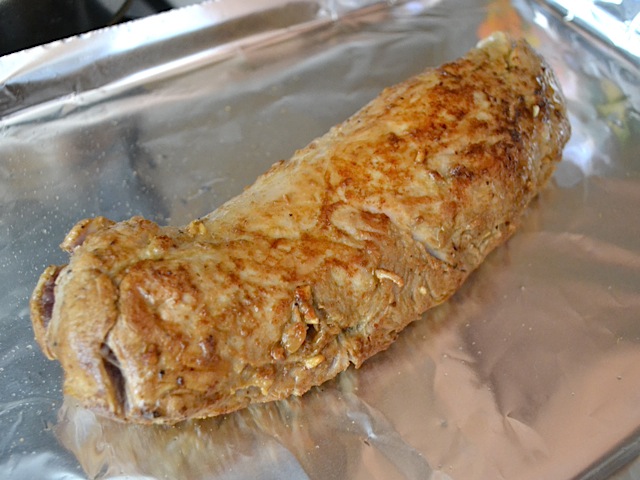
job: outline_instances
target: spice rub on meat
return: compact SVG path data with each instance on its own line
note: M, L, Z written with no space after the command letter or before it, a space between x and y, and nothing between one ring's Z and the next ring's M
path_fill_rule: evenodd
M30 301L36 339L47 356L60 362L65 372L64 391L85 406L114 418L138 423L169 423L230 412L251 404L300 395L389 346L404 327L453 294L484 257L512 234L522 213L550 177L570 133L561 92L549 68L526 42L497 33L456 61L425 72L389 88L353 116L293 155L290 160L276 163L249 188L208 215L182 227L163 227L138 217L118 223L101 217L79 221L61 245L70 255L69 265L49 267L43 274Z

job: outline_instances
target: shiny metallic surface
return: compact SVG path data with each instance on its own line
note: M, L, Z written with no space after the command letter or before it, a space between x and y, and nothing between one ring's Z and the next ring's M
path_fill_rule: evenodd
M568 23L583 31L586 35L590 35L611 46L628 59L640 65L640 2L635 0L547 0L543 1L566 19Z
M248 2L220 1L189 7L0 58L0 280L3 306L0 316L0 478L21 479L88 478L291 479L538 479L607 478L640 479L638 462L626 466L640 452L640 290L640 74L635 65L587 39L539 2L473 1L256 1ZM27 300L44 266L66 261L57 246L76 220L98 214L121 220L138 213L163 224L181 224L206 213L239 192L265 170L351 114L383 88L425 68L458 57L486 34L499 28L527 37L552 64L567 96L574 134L553 181L530 209L518 234L488 258L454 298L408 328L391 348L301 398L251 408L227 416L170 427L129 426L104 420L62 398L60 368L44 358L33 341Z

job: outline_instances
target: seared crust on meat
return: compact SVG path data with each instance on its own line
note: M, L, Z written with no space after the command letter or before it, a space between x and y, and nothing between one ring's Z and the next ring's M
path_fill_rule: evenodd
M497 33L457 61L427 71L386 90L356 114L260 177L251 187L210 214L181 228L163 227L138 217L117 224L102 217L82 221L71 230L62 247L71 253L68 266L47 268L33 294L31 309L36 338L46 355L59 360L65 371L65 393L78 399L83 405L124 421L166 423L230 412L252 404L301 394L389 346L400 330L430 308L449 298L488 253L510 236L526 206L549 179L570 132L562 96L549 68L527 43Z

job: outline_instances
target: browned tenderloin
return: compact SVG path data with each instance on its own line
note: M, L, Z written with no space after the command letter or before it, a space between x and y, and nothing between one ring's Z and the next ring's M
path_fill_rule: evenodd
M453 294L487 254L511 236L522 213L551 175L570 133L562 95L549 67L526 43L497 33L461 59L427 71L385 90L356 114L261 176L251 187L210 214L183 227L162 227L138 217L117 224L101 217L79 222L62 245L70 254L69 265L46 269L30 301L36 338L46 355L59 360L65 372L64 391L82 404L114 418L141 423L170 423L231 412L254 402L265 402L301 394L389 346L404 327Z

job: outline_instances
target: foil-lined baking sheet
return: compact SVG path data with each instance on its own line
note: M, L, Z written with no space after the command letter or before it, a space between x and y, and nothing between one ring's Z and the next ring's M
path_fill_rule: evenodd
M638 66L594 38L583 36L543 2L428 0L385 2L349 0L236 2L221 0L175 11L0 58L0 283L3 289L0 322L0 479L138 478L143 479L505 479L640 478L637 456L640 451L640 92ZM419 71L457 57L495 29L526 37L551 63L567 96L574 134L553 181L530 208L519 233L492 255L451 300L408 328L388 351L300 398L252 407L230 415L168 427L128 426L102 419L61 396L62 373L57 363L46 361L33 340L27 299L45 265L66 263L57 246L71 226L82 217L104 214L118 221L139 214L164 224L182 224L209 211L236 194L270 166L353 113L382 89Z
M566 19L569 24L583 30L585 34L593 36L610 45L623 56L632 61L640 62L640 2L636 0L545 0L547 4Z

